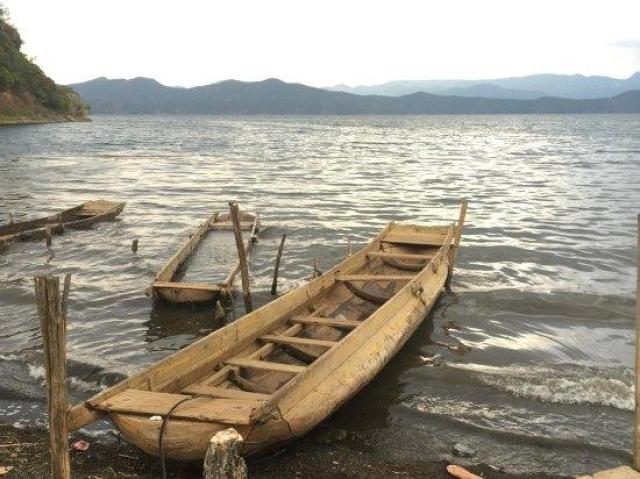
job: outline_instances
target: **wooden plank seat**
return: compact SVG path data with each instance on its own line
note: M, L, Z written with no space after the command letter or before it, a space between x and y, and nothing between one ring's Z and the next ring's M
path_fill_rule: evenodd
M252 422L252 412L261 405L259 401L252 401L232 399L214 399L202 397L192 399L181 404L172 412L171 417L178 419L187 419L204 421L248 424ZM165 393L131 389L127 389L97 404L95 408L102 411L148 415L154 415L165 416L179 402L190 397L189 395Z
M407 281L412 279L415 275L398 275L382 274L378 275L372 274L348 274L344 275L336 275L335 279L342 282L363 281Z
M388 233L382 240L383 243L405 244L409 245L430 246L441 246L444 242L446 238L446 235L427 234L418 234L396 233Z
M260 370L280 372L295 374L301 373L305 371L306 367L302 366L279 363L241 358L230 358L224 361L227 365Z
M291 322L309 325L318 325L329 326L334 327L340 329L354 329L358 327L361 323L361 321L342 320L338 319L329 318L325 318L310 316L295 316L290 319Z
M291 336L269 335L264 335L260 339L265 342L269 342L278 344L282 344L300 346L315 346L327 348L331 348L337 345L339 342L324 340L314 339L297 337Z
M194 385L183 389L183 394L208 397L213 398L219 398L261 401L269 399L271 395L246 391L239 389L198 385Z
M386 258L390 259L411 260L416 260L425 261L433 258L436 254L418 254L400 253L396 253L380 251L371 252L366 254L367 258Z

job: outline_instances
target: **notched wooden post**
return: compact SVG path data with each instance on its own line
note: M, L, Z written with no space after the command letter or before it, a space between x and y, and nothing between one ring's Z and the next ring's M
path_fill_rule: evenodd
M634 426L634 466L635 470L640 471L640 215L637 216L637 248L636 255L637 267L636 290L636 310L635 353L635 403Z
M239 216L239 209L236 202L229 202L230 212L230 216L232 220L237 250L240 266L245 310L247 314L253 311L251 296L250 292L249 275L248 267L245 249L242 236L242 231L241 220Z
M233 427L219 432L211 438L204 462L203 473L204 479L247 479L247 469L246 464L239 451L243 442L242 437Z
M277 288L279 269L285 241L286 239L286 233L283 233L279 247L277 253L274 271L271 290L271 295L277 295Z
M459 217L457 224L453 243L449 251L449 256L448 273L447 278L445 284L445 288L450 291L450 285L452 278L454 265L459 247L460 242L465 220L468 205L468 201L464 200L461 205Z
M35 286L36 302L40 319L43 342L45 376L47 388L51 465L51 476L56 479L65 479L70 478L70 460L67 433L67 412L69 407L68 402L66 384L66 316L68 296L70 281L70 275L66 275L64 283L64 291L61 299L59 288L59 278L44 274L39 274L34 277Z

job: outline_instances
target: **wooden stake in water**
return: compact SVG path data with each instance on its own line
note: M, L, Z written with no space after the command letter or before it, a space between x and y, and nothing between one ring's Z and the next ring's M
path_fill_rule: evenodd
M637 216L637 258L636 299L635 356L635 400L634 435L634 468L640 472L640 215Z
M131 246L132 252L136 253L138 249L138 245L139 241L138 239L134 239Z
M245 310L247 314L253 311L250 289L248 265L247 263L246 254L243 241L238 205L234 202L229 202L230 212L230 216L232 220L236 244L240 266Z
M286 237L286 233L283 233L279 247L277 253L274 271L271 290L271 294L276 296L277 292L278 274L285 241Z
M453 269L459 247L460 242L465 220L468 205L468 201L464 200L462 203L455 233L453 245L450 249L449 255L449 259L448 274L445 286L449 290L452 277L453 273Z
M45 235L46 245L47 247L51 247L52 243L52 235L51 228L47 227L45 230Z
M66 384L66 313L70 275L65 275L64 290L61 300L59 289L59 278L44 274L39 274L34 277L35 284L36 302L40 319L43 341L45 375L47 388L50 441L51 469L51 476L56 479L65 479L70 478L70 459L67 434L67 420L68 402Z

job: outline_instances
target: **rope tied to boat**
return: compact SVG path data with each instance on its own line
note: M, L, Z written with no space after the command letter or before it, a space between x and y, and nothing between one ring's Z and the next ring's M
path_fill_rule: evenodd
M196 399L193 397L188 397L179 401L172 406L162 421L159 434L159 450L161 463L162 479L167 479L167 475L165 459L164 452L164 444L163 442L166 425L169 419L178 406L189 400Z

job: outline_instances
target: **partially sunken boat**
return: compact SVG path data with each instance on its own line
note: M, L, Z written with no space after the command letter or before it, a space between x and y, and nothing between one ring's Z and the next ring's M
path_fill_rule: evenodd
M233 264L227 274L216 283L202 283L188 282L178 279L181 271L186 265L187 261L205 237L211 236L226 230L233 230L233 224L228 213L216 212L196 229L190 237L181 247L167 262L155 277L148 292L167 301L175 303L200 303L214 301L222 294L228 294L235 278L240 270L239 260ZM240 212L240 230L251 231L245 248L245 252L249 251L255 240L259 225L258 215L246 212ZM235 251L236 247L230 243L230 247Z
M304 434L327 417L371 381L402 346L426 317L450 277L460 240L466 208L463 204L458 222L448 226L425 226L391 223L368 245L316 279L211 334L132 377L102 392L70 410L68 417L70 430L77 429L107 413L129 441L147 453L182 460L200 460L204 457L211 437L223 429L233 427L244 437L243 454L252 454Z
M121 213L125 206L125 202L115 202L103 200L91 200L74 207L63 211L57 214L37 219L18 222L10 222L0 226L0 248L7 246L16 241L40 240L49 235L62 234L67 228L77 229L88 228L98 222L113 220Z

